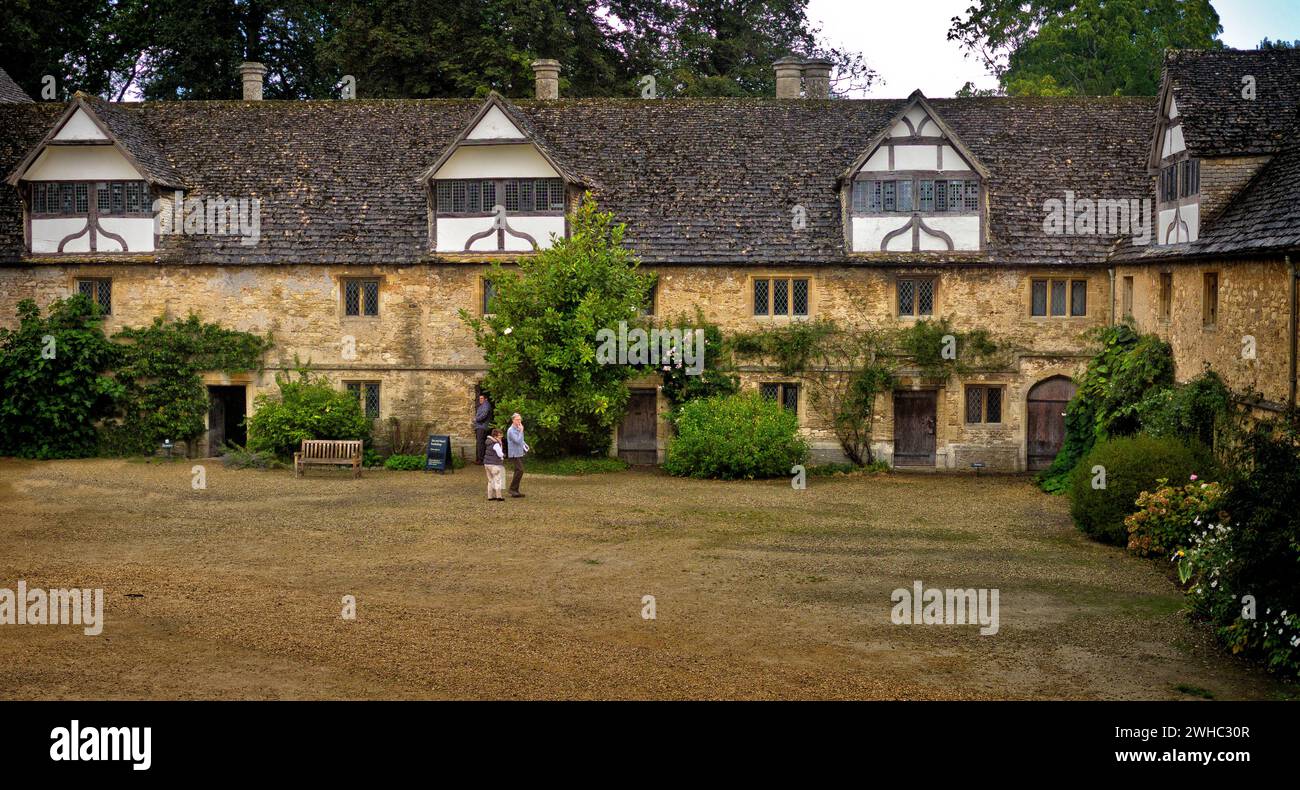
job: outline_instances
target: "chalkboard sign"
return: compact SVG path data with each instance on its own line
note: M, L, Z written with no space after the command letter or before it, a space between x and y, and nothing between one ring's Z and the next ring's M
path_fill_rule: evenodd
M426 451L425 471L437 471L441 473L453 470L450 436L445 435L429 435Z

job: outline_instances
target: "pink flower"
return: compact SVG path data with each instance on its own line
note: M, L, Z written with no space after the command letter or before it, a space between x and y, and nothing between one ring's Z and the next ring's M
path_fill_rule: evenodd
M1195 473L1190 476L1190 480L1195 481L1199 478L1198 477Z

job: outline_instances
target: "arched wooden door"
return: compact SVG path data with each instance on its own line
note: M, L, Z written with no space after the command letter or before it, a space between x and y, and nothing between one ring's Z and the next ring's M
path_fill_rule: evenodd
M1065 407L1075 394L1076 386L1067 376L1056 376L1037 383L1029 392L1027 398L1027 462L1029 470L1040 470L1048 468L1063 444L1065 432Z

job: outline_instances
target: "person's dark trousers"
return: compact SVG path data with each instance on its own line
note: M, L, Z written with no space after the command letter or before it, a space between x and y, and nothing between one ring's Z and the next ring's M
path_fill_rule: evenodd
M522 495L519 489L524 473L523 459L518 457L509 458L514 470L509 490L512 496L520 496Z
M481 465L484 459L485 447L486 439L489 433L489 429L475 429L476 441L476 448L475 463Z

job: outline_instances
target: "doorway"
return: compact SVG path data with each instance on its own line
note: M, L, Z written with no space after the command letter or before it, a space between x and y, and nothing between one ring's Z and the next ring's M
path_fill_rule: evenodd
M243 384L232 386L209 386L208 439L208 456L218 456L224 454L227 442L238 444L241 448L247 444L247 432L245 424L246 408L246 388Z
M894 466L935 466L937 411L937 391L924 391L899 391L894 393Z
M628 407L618 433L618 457L632 465L655 465L658 461L657 434L657 391L653 389L632 389L630 393Z
M1026 456L1029 471L1037 471L1049 468L1064 443L1066 406L1075 394L1076 386L1067 376L1056 376L1040 382L1030 389L1027 400Z

